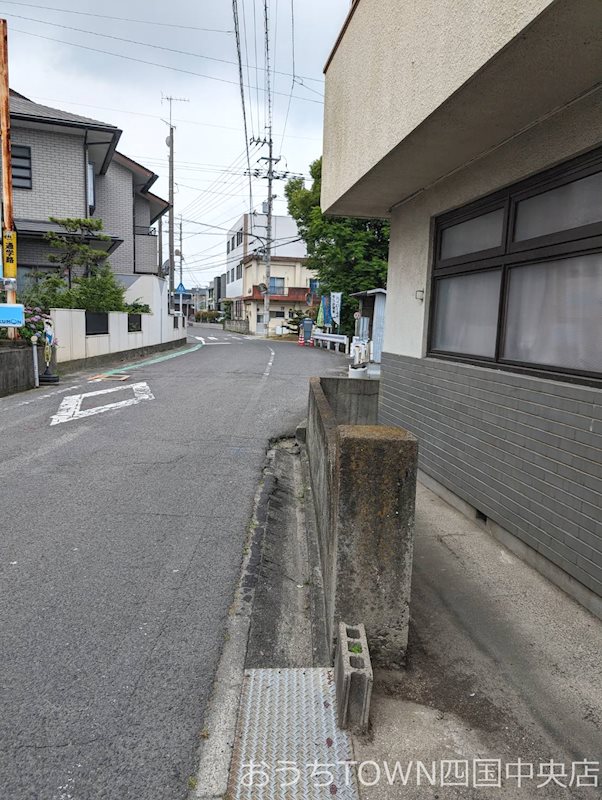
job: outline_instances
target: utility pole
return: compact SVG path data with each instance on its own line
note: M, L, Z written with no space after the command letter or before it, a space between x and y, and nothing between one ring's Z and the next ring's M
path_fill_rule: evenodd
M3 256L3 279L10 281L6 285L7 303L12 304L16 303L16 282L17 274L16 235L14 230L13 207L13 196L10 137L10 108L8 62L8 40L7 21L1 18L0 23L0 128L2 172L2 234ZM9 338L16 338L16 330L13 326L8 329Z
M182 225L182 217L180 214L179 233L179 275L180 293L179 291L180 299L180 313L182 316L183 308L183 293L181 289L183 285L183 253L182 248L183 244Z
M173 313L174 301L175 248L174 229L174 127L172 123L172 108L173 102L188 102L187 98L180 98L162 95L162 102L165 101L169 102L169 122L167 123L169 127L169 135L166 140L169 150L169 227L168 238L169 260L169 287L170 309Z
M268 198L267 209L266 232L266 244L264 252L264 259L267 291L264 297L264 317L266 336L269 335L270 307L270 289L271 267L272 227L273 203L273 145L271 123L269 129L268 152Z
M163 260L163 218L164 217L160 216L158 222L158 271L157 273L159 277L162 277Z

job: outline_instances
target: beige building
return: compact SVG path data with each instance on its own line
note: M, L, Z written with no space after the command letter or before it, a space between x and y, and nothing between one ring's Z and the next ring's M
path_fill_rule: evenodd
M303 311L318 302L316 274L306 266L307 259L283 256L273 256L271 261L270 296L270 310L269 333L273 334L295 315L295 311ZM249 324L249 333L264 333L264 291L266 283L264 262L255 255L250 255L242 263L242 294L233 300L232 318L238 320L247 320Z
M232 319L248 322L250 333L265 333L264 298L266 283L266 273L263 256L267 226L266 215L256 213L243 215L229 231L226 239L227 271L225 275L225 297L232 302ZM269 289L270 298L269 331L274 333L299 310L303 309L316 302L317 280L314 272L307 268L307 252L305 244L299 235L295 221L292 217L274 215L272 219L272 250Z
M488 527L491 532L595 612L602 613L602 153L602 4L597 0L356 0L327 64L322 205L327 214L392 219L380 408L381 421L406 427L419 435L422 479Z

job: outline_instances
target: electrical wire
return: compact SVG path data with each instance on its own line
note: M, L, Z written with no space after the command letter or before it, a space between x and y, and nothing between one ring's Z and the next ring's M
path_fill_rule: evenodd
M6 4L29 8L33 8L42 9L46 11L66 13L127 22L134 22L140 24L144 24L188 30L229 34L233 31L198 27L139 19L125 18L106 15L69 9L52 7L45 5L38 5L19 2L15 2L15 0L3 0Z
M52 37L50 37L19 29L13 27L11 31L36 38L54 42L98 53L131 61L164 69L207 79L231 85L238 85L238 81L232 81L227 79L195 72L194 71L159 63L137 58L135 57L70 42ZM299 97L298 99L319 104L319 101L308 98L303 98ZM245 87L252 89L257 87ZM284 94L277 91L276 94Z
M251 213L253 206L252 182L248 131L243 72L238 9L238 0L232 0L233 15L238 62L240 90L242 110L247 166L248 171L249 199L249 213Z
M294 6L294 0L291 0L291 50L292 72L292 77L291 86L287 108L284 123L280 147L280 151L282 151L292 101L295 85L295 29Z
M36 18L15 14L9 12L4 16L67 30L109 39L122 42L178 54L230 65L237 66L237 62L217 57L205 55L200 53L159 45L154 43L144 42L114 35L53 22ZM321 83L321 79L307 77L307 79ZM278 73L287 76L291 75L287 73ZM243 64L243 66L248 66L248 64Z

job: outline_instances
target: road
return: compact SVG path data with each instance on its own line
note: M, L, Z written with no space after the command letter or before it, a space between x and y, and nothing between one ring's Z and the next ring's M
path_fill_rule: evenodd
M0 542L0 666L2 701L0 720L0 797L10 800L174 800L186 797L188 778L193 775L204 711L221 648L228 609L239 573L246 529L269 438L292 432L305 413L308 375L341 374L344 357L283 342L274 343L230 335L213 326L190 327L192 351L174 357L150 359L121 382L88 382L93 372L62 380L61 385L0 399L2 534ZM90 391L103 394L73 399Z

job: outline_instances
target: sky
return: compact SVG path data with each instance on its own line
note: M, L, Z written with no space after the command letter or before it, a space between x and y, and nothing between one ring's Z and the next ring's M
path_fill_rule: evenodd
M168 198L167 124L169 104L164 97L182 98L172 103L175 152L175 214L183 218L184 285L203 286L225 270L226 232L250 206L236 42L232 0L103 0L60 0L13 2L0 1L0 15L9 21L9 85L32 100L116 125L124 131L117 149L155 171L160 177L151 191ZM274 153L281 157L277 170L307 176L309 164L322 153L323 67L349 10L350 0L267 0L268 14ZM264 0L237 0L249 138L265 139L267 115L264 24ZM259 211L267 195L267 180L259 178L252 181L253 207ZM284 181L275 182L275 214L285 214ZM251 168L265 166L258 160L267 154L266 146L251 145Z

